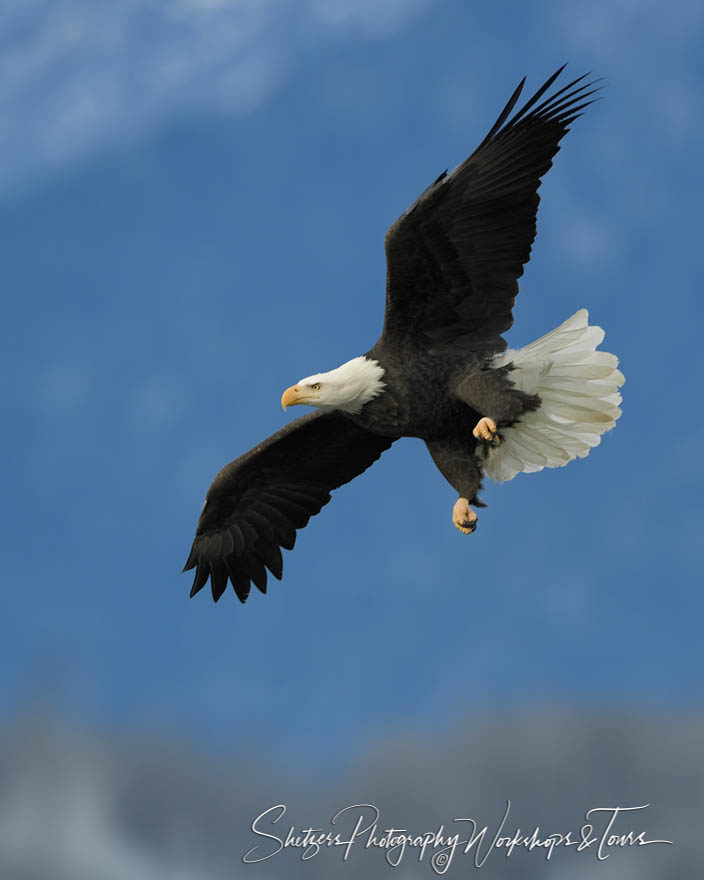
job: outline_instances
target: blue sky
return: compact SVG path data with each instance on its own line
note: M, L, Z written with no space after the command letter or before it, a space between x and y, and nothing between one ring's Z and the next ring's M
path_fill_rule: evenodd
M9 717L33 699L48 699L56 712L109 725L168 728L210 743L261 743L285 754L343 759L383 729L448 730L457 718L492 707L561 702L663 706L700 705L702 528L701 303L701 4L624 2L495 4L401 0L386 3L184 0L165 9L139 2L64 3L7 3L2 55L0 208L3 300L2 392L5 409L3 648L0 706ZM365 476L339 491L285 557L285 580L241 607L231 592L215 607L204 593L189 601L190 578L180 575L205 491L218 468L284 424L279 394L301 376L333 367L373 345L382 323L385 230L439 172L460 162L481 139L523 74L533 89L566 60L575 76L588 69L608 80L603 99L576 122L543 186L538 240L522 283L510 344L524 345L585 306L607 333L605 347L622 357L624 417L587 460L487 489L478 532L465 540L449 524L453 494L418 441L400 442Z

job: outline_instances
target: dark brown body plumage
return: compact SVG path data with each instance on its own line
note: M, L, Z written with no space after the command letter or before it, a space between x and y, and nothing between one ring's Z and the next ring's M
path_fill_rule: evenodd
M436 465L460 496L468 498L475 505L482 506L477 496L482 477L481 460L476 450L483 445L473 435L473 429L482 416L491 415L499 429L513 425L525 411L538 408L540 400L513 388L509 368L493 369L489 357L470 352L446 350L441 353L426 353L409 361L400 361L396 354L386 355L383 339L365 356L377 361L384 368L388 391L367 404L358 415L352 417L357 424L375 433L398 437L416 437L424 440Z

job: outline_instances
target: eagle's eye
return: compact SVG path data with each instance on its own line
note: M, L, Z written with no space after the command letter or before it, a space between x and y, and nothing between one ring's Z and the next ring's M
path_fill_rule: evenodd
M314 391L319 391L321 387L321 383L315 383L311 385L311 389Z

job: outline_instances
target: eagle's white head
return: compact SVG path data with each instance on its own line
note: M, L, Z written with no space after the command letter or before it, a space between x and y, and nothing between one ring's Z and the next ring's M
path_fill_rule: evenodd
M284 392L281 401L284 410L289 406L297 404L307 404L326 410L340 409L350 413L358 413L366 403L380 394L386 385L382 380L384 371L377 361L361 356L349 361L329 372L316 374L302 379Z

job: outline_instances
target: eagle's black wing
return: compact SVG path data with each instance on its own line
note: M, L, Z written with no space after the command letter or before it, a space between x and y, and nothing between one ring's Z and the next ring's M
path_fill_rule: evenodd
M512 310L524 264L528 261L535 236L539 181L549 168L569 125L592 100L594 82L584 82L585 74L538 103L564 68L560 68L508 122L526 79L521 82L488 134L472 155L448 175L443 173L391 227L386 236L387 276L386 314L382 340L432 351L447 345L460 345L466 350L489 353L505 350L506 344L500 335L513 324Z
M331 491L362 473L392 444L394 439L377 435L365 430L344 414L315 412L295 420L220 471L209 488L199 520L193 545L183 571L196 568L191 597L210 580L213 598L216 602L226 589L229 578L239 599L244 602L249 594L251 580L262 592L266 592L267 568L277 579L282 577L282 559L280 548L292 549L299 529L329 501Z

